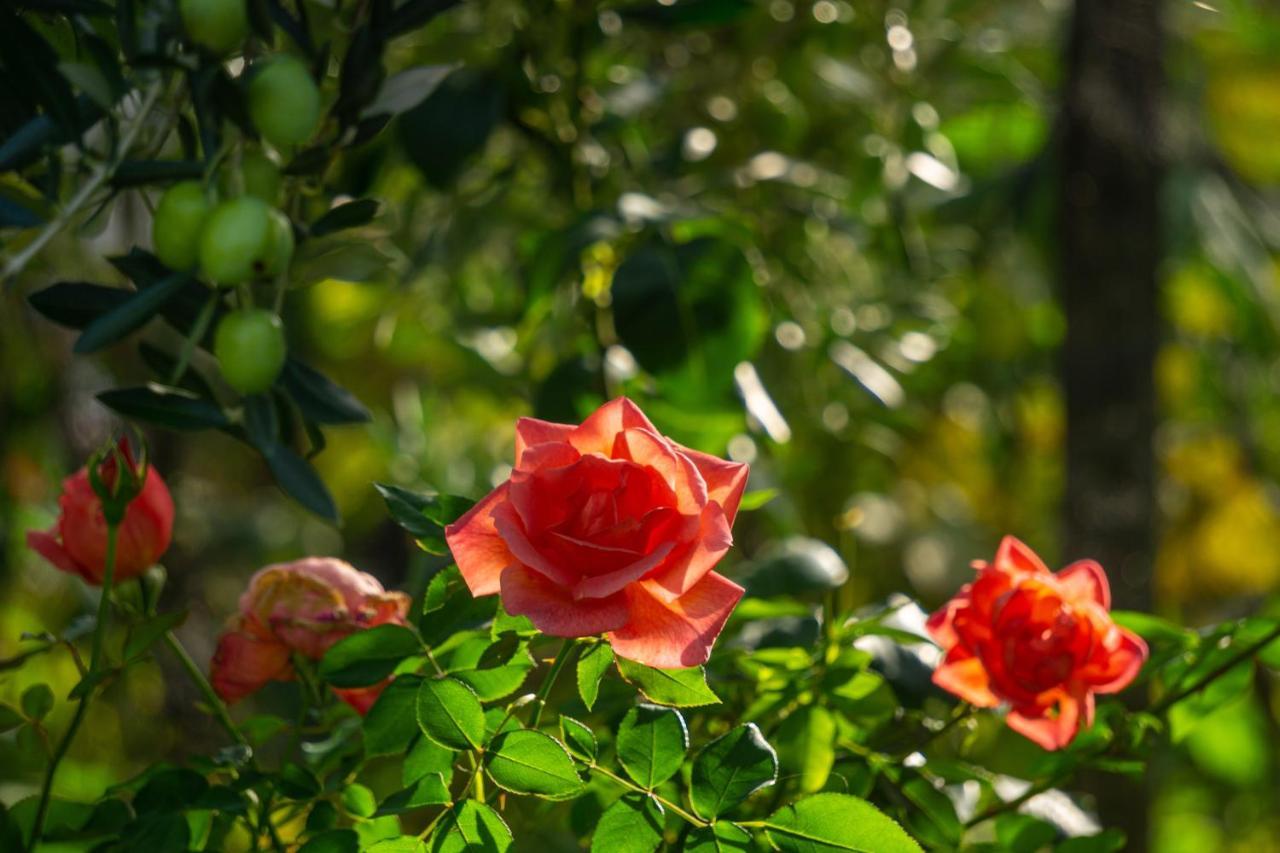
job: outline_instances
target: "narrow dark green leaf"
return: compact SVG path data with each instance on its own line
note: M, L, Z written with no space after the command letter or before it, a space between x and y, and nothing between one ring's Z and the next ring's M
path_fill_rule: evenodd
M588 711L592 709L598 696L599 686L601 681L614 661L614 657L611 647L604 643L598 643L588 647L581 653L576 667L578 692Z
M318 516L334 523L338 522L338 511L334 499L313 467L293 450L283 445L275 445L262 453L274 478L282 490Z
M359 199L333 207L308 227L312 237L318 237L338 231L364 225L373 220L379 210L379 202L374 199Z
M409 68L395 74L384 81L373 102L364 108L361 117L366 118L382 115L397 115L411 109L431 94L435 89L457 66L453 65L434 65Z
M676 774L683 762L688 746L688 731L682 715L676 709L649 705L638 705L627 712L618 728L616 742L617 757L629 776L644 789L651 790Z
M474 691L455 678L425 679L418 690L417 705L417 716L419 725L424 734L440 745L453 749L469 749L477 747L483 743L485 732L484 711Z
M468 799L451 808L440 821L431 837L431 853L504 853L512 847L513 841L511 832L499 814L490 807L473 799Z
M225 413L213 402L200 398L185 390L153 383L147 385L106 391L98 394L98 399L104 404L125 417L137 419L180 430L197 430L209 428L225 428L231 424Z
M152 319L188 282L187 275L174 273L152 286L144 288L134 293L124 302L90 322L74 345L75 352L83 354L93 352L117 342Z
M860 853L921 853L921 847L894 821L865 800L843 794L821 793L798 801L779 810L763 822L769 839L775 848L786 853L812 853L816 851L856 851Z
M194 160L128 160L119 164L112 175L111 184L117 188L127 188L152 184L165 184L183 180L197 180L202 178L205 166L202 162Z
M653 853L661 843L664 823L664 813L661 805L650 797L636 793L629 793L617 800L605 810L595 828L591 841L591 852L596 853Z
M119 307L134 294L130 290L84 282L60 282L31 294L28 298L29 304L38 312L54 322L70 328L83 329L99 317Z
M488 772L498 786L513 793L538 796L546 799L561 800L575 797L583 790L584 784L569 753L560 742L541 732L529 730L520 730L498 735L488 753Z
M778 762L777 755L753 722L738 727L712 741L702 748L694 760L690 780L692 805L695 811L704 818L714 819L744 800L759 789L773 784L777 778Z
M694 707L719 703L720 699L706 684L705 670L701 667L675 670L657 669L620 657L617 662L620 673L626 680L634 685L649 701L659 704L677 707Z
M406 658L422 652L423 646L417 635L410 629L399 625L385 624L351 634L331 647L322 658L318 670L319 678L338 688L349 688L370 686L384 680Z
M290 357L286 362L282 375L278 381L293 400L306 420L317 424L332 425L362 423L371 420L371 413L352 394L312 368Z

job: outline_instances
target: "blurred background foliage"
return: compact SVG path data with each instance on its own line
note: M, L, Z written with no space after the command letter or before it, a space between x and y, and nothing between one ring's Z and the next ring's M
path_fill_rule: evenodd
M374 139L334 162L324 180L346 195L381 199L378 218L352 235L360 263L325 266L285 304L290 347L352 391L375 413L371 425L334 429L315 463L338 501L344 524L334 529L280 495L257 457L219 433L150 435L179 509L167 603L193 611L180 634L205 660L247 577L261 564L311 553L336 554L414 593L441 561L415 550L389 520L374 480L479 497L508 474L517 415L576 421L605 398L627 393L678 441L752 464L752 491L777 490L765 506L742 517L725 571L732 577L787 536L829 542L852 572L840 596L849 609L904 590L930 607L950 594L1007 530L1054 560L1064 479L1064 407L1054 361L1066 324L1053 292L1052 140L1068 4L1063 0L869 0L694 0L618 3L470 1L392 43L386 71L450 65L445 83ZM1280 15L1254 3L1220 1L1169 6L1163 334L1157 360L1160 539L1155 580L1159 612L1193 626L1249 612L1280 582L1280 295L1276 250L1280 240ZM132 349L73 359L69 336L27 308L23 297L52 280L112 279L104 257L148 240L148 208L128 191L82 233L60 237L6 294L0 321L0 445L2 449L0 659L16 653L19 633L63 626L86 610L88 590L24 549L25 531L52 523L58 484L113 427L95 392L147 376ZM1270 673L1196 727L1149 776L1159 781L1153 847L1165 851L1280 849L1276 685ZM88 797L149 763L198 751L207 720L181 714L183 683L164 666L133 667L72 753L76 771L60 777L60 794ZM0 737L0 799L11 802L31 790L35 732ZM77 679L70 659L54 653L0 681L0 700L13 704L34 680L65 690ZM329 26L323 0L309 0L315 27Z

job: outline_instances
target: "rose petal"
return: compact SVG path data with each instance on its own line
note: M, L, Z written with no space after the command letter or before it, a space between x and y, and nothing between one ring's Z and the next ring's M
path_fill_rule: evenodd
M26 539L27 545L59 570L80 576L90 583L100 584L102 579L89 576L63 548L57 536L56 531L28 531Z
M667 542L660 545L652 552L626 566L607 573L582 578L573 588L573 597L577 600L585 598L603 598L618 592L630 584L639 580L666 559L675 546L675 542Z
M729 521L723 508L718 503L708 503L701 513L696 540L683 556L656 574L651 580L652 591L668 602L683 595L700 581L719 561L733 544Z
M1056 574L1057 579L1069 599L1076 601L1092 600L1106 610L1110 609L1111 599L1108 580L1100 564L1092 560L1083 560L1071 564Z
M1147 645L1140 637L1115 625L1104 637L1100 647L1091 657L1090 664L1081 670L1079 675L1093 691L1105 694L1120 692L1136 678L1149 653Z
M456 521L445 528L446 542L471 593L475 596L495 594L500 589L499 575L516 560L494 524L493 510L505 501L509 485L503 483Z
M676 451L689 459L698 470L706 484L709 500L718 503L724 510L730 525L734 522L741 498L749 479L749 465L725 460L702 452L676 445Z
M271 681L291 680L293 676L289 649L281 643L262 640L240 630L234 630L221 635L211 665L211 683L218 695L226 702L233 703L256 691Z
M572 431L567 439L583 454L596 453L608 456L613 448L617 435L625 429L638 428L657 433L658 431L639 408L627 398L619 397L604 404Z
M655 433L642 429L628 429L618 434L612 452L614 459L627 459L658 471L662 477L676 495L677 507L681 513L691 515L698 513L708 500L708 489L702 475L688 457L675 451L667 440Z
M575 601L568 590L556 584L537 571L521 565L516 565L501 573L501 593L504 606L509 614L527 616L538 630L552 636L571 637L588 636L603 633L623 626L629 618L627 596L621 593L608 597Z
M658 668L683 668L701 665L707 661L713 646L731 612L744 593L743 588L715 572L708 574L679 599L667 603L654 591L649 582L634 583L626 591L631 613L629 621L608 636L616 655Z
M957 594L929 617L926 623L926 629L930 635L944 651L949 650L961 642L955 629L954 624L957 613L970 606L970 595L971 585L967 584L961 588Z
M566 443L544 443L531 446L524 450L521 454L515 470L520 473L528 474L545 469L561 468L571 465L583 456L576 448Z
M936 685L975 706L988 708L1000 705L1000 699L990 690L988 674L980 659L976 657L968 656L947 660L934 671L932 679Z
M1037 574L1050 574L1049 570L1035 552L1025 544L1013 536L1005 536L999 545L993 565L998 570L1004 572L1027 572Z
M1053 751L1064 747L1072 741L1078 732L1080 720L1080 704L1077 699L1064 693L1057 698L1057 717L1049 716L1046 709L1041 710L1036 708L1023 709L1015 708L1006 717L1006 721L1010 728L1031 740L1046 750Z
M541 553L530 540L515 510L509 502L498 504L493 513L494 525L514 558L514 564L521 564L542 574L552 581L567 589L572 587L578 579L579 575L569 569L558 566Z
M577 428L573 425L556 423L528 417L522 417L517 420L515 428L515 465L520 468L526 449L537 445L568 442L570 434Z

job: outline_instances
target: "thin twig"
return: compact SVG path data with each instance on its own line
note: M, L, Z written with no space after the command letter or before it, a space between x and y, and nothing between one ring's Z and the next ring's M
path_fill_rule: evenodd
M1179 701L1199 691L1272 643L1280 638L1280 625L1278 625L1256 642L1246 647L1219 666L1210 671L1187 687L1164 696L1150 708L1150 713L1158 715Z

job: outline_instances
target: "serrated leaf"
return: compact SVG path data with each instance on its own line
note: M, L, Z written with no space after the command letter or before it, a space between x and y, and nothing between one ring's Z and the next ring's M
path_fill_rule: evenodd
M440 745L425 736L419 736L405 756L402 768L402 783L407 786L429 774L436 773L442 776L446 785L451 784L453 776L453 764L456 754L453 750Z
M753 722L738 727L712 741L702 748L694 759L690 781L690 797L694 810L704 818L713 819L732 808L755 792L774 783L777 777L778 767L777 755Z
M323 681L339 688L367 687L382 681L406 658L424 651L422 643L413 631L400 625L385 624L351 634L334 645L326 652L319 665L318 674Z
M453 749L470 749L480 746L484 742L485 728L484 711L474 691L459 680L447 678L425 679L418 690L417 707L418 723L424 734L440 745Z
M844 794L821 793L800 800L779 810L762 822L771 844L784 853L817 853L821 851L856 851L860 853L922 853L921 847L893 820L865 800Z
M398 814L431 805L446 804L452 801L449 789L441 773L432 772L421 777L405 788L389 796L379 805L376 814L380 816L391 814Z
M562 714L559 718L559 725L563 741L572 753L589 762L595 761L598 751L597 740L593 731L586 724Z
M423 547L433 553L448 553L443 546L443 529L466 513L474 504L472 500L454 495L415 492L409 489L391 484L375 483L375 487L386 503L394 521L417 539L439 541L439 549Z
M468 799L450 809L440 822L431 837L431 853L504 853L511 848L513 841L511 832L499 814L490 807L472 799Z
M674 670L657 669L623 658L617 658L617 665L622 676L631 683L650 701L659 704L677 707L695 707L719 703L721 699L707 686L704 667Z
M488 751L488 772L498 786L513 793L538 796L546 799L561 800L577 796L585 787L565 746L545 733L531 730L519 730L498 735Z
M576 668L578 692L588 711L592 709L598 696L599 685L614 660L614 655L610 646L605 643L598 643L586 648L579 657Z
M749 832L737 825L726 821L719 821L708 827L695 827L687 835L682 849L683 853L744 853L752 849L752 837Z
M405 754L419 734L417 719L417 695L422 679L417 676L405 674L397 677L383 691L363 719L364 746L366 756Z
M615 745L619 762L630 777L643 788L651 790L676 774L679 770L688 748L688 731L682 715L672 708L641 704L628 711L619 725Z
M151 617L141 625L132 628L124 650L124 657L126 661L131 661L144 653L158 640L166 633L182 624L188 615L186 610Z
M653 853L661 843L664 824L664 813L662 807L653 798L636 793L629 793L614 802L602 815L595 828L591 841L591 852L596 853Z

